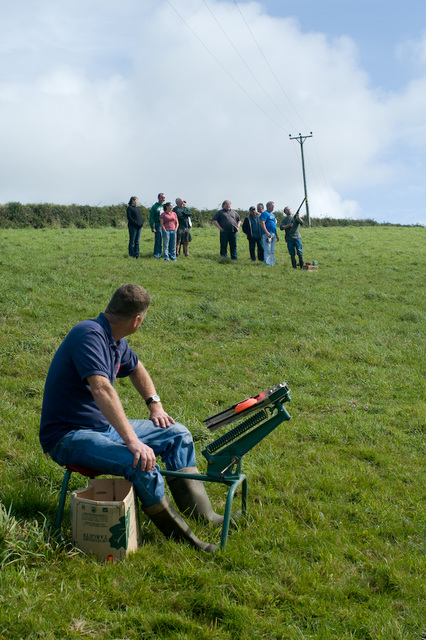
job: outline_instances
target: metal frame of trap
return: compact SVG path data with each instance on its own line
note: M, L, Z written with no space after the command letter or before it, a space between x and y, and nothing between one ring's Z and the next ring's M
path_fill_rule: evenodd
M243 455L249 451L284 421L290 420L290 416L283 405L290 400L290 391L285 383L281 383L259 394L234 405L204 421L210 431L214 431L232 422L245 418L244 420L209 444L202 452L207 461L207 471L205 475L185 473L179 471L161 470L162 476L183 477L204 482L211 482L223 484L229 487L226 502L221 539L221 550L225 549L227 542L231 516L232 505L236 490L241 484L242 490L242 512L244 516L247 511L248 484L246 475L241 472Z

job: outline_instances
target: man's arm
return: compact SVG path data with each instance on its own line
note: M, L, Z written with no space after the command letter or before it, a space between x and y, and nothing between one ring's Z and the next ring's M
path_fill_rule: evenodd
M155 224L156 208L154 204L150 209L149 222L152 232L155 232Z
M156 393L155 387L147 371L140 361L139 361L136 369L129 376L130 379L135 388L145 401ZM152 402L149 406L150 412L150 419L158 426L165 428L175 423L174 419L169 416L162 406L161 402L157 403Z
M213 223L222 233L223 229L220 225L217 220L212 220Z
M266 234L268 238L271 237L271 233L267 230L266 225L264 220L260 219L260 223L262 227L262 228Z
M281 231L282 230L286 230L290 228L292 226L293 222L292 221L288 222L290 223L284 224L284 220L283 220L280 226Z
M115 428L126 444L128 448L134 455L133 467L136 468L139 463L142 471L152 471L155 465L155 455L153 450L138 439L132 426L126 416L119 398L114 388L110 382L106 377L99 375L88 376L87 380L96 403L108 422Z

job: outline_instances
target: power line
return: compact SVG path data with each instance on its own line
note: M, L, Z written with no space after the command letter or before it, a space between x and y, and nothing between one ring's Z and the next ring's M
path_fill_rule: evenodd
M262 84L256 76L245 60L236 47L233 42L224 29L210 7L205 0L202 1L223 33L232 47L239 57L255 81L272 103L283 118L287 120L290 125L294 127L294 126L281 109L276 103L270 95L267 90Z
M284 129L248 92L217 57L188 23L175 7L170 0L167 0L167 2L187 28L206 50L215 61L228 76L257 108L283 132ZM267 66L283 94L301 122L305 122L302 117L286 92L279 79L273 69L244 16L237 1L233 0L236 7L247 29L250 34ZM253 72L236 47L205 0L202 0L205 6L249 72L279 113L289 124L293 126L289 118L285 115L266 90ZM310 225L309 212L309 208L307 196L303 149L303 145L302 138L312 137L312 133L308 136L290 137L290 139L297 139L300 143L302 158L302 163L304 184L306 200L306 207L308 222ZM331 198L329 193L327 184L316 147L314 142L314 147L317 155L325 186L331 202Z
M290 98L284 89L279 79L275 73L253 33L242 12L239 5L236 0L233 1L241 16L246 26L262 56L266 64L277 83L279 87L300 120L307 126L302 117L292 102Z
M283 131L285 131L283 127L262 108L252 97L246 90L234 77L215 55L207 46L203 41L191 27L173 5L170 0L166 0L167 2L186 26L213 58L222 69L240 89L257 108L278 127Z

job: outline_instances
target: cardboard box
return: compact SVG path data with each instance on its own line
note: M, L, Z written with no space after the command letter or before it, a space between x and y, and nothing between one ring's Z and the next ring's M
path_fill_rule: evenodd
M71 511L72 535L74 545L86 553L94 554L101 560L121 560L129 553L137 550L141 542L141 538L136 494L132 483L121 477L111 479L92 479L88 487L72 492Z
M302 268L303 270L314 271L318 270L318 265L314 265L308 264L310 265L304 264Z

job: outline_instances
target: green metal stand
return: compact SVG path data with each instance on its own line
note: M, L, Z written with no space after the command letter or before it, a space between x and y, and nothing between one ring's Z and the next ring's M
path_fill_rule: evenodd
M225 509L221 541L221 550L225 549L227 542L233 501L237 487L242 486L242 514L246 515L248 488L246 475L241 472L242 457L284 421L290 420L290 416L283 404L290 401L289 390L286 384L282 383L258 395L236 404L204 421L211 432L234 421L245 419L232 429L209 444L202 452L207 461L207 470L206 475L198 474L188 474L177 471L161 470L163 476L184 477L205 482L212 482L224 484L229 487Z
M184 477L188 479L192 479L204 482L214 482L224 484L229 487L226 503L223 523L222 528L221 545L221 549L225 549L227 542L231 517L232 515L232 505L236 490L242 484L242 514L245 515L247 510L247 479L244 474L240 474L236 477L231 479L219 478L213 478L208 475L184 473L179 471L160 470L163 476Z

